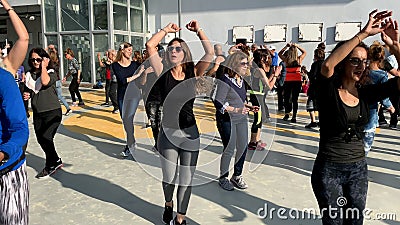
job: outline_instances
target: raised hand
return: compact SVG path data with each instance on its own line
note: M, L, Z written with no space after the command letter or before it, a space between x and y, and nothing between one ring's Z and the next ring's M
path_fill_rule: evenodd
M381 32L381 38L385 43L386 44L390 46L394 44L397 44L399 39L400 34L399 33L399 29L398 22L396 21L391 18L386 20L382 23L384 23L386 28Z
M383 21L386 19L392 15L392 11L385 10L383 11L378 12L378 10L376 9L369 13L369 19L367 23L363 29L362 28L362 32L364 32L371 36L381 32L389 25Z
M198 21L194 20L191 20L187 25L186 23L186 28L191 31L196 32L200 29L200 27Z
M180 30L182 29L176 24L174 23L170 23L165 27L164 26L163 30L168 33L175 33L179 31Z
M41 63L42 68L47 69L48 65L50 61L50 59L46 57L43 57L43 59Z

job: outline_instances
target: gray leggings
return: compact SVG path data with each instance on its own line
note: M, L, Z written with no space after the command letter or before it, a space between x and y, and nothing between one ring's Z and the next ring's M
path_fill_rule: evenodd
M163 176L163 180L162 184L164 193L165 201L168 202L172 201L177 176L179 172L179 178L177 194L177 212L180 214L185 215L186 213L191 193L191 188L192 180L196 167L198 158L200 143L198 128L195 124L194 126L180 130L179 129L163 128L161 129L158 140L158 148L160 155ZM177 163L179 158L179 164Z

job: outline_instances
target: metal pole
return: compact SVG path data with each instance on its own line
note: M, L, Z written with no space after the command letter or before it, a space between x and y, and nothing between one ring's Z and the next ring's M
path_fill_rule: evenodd
M181 0L178 0L178 26L181 27ZM178 34L180 39L181 35L181 30L180 29Z

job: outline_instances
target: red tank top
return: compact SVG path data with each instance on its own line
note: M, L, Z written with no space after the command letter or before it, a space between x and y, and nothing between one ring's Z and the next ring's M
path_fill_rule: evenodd
M286 76L285 81L300 81L301 83L302 79L302 76L300 72L301 68L300 66L298 67L287 67L286 70Z

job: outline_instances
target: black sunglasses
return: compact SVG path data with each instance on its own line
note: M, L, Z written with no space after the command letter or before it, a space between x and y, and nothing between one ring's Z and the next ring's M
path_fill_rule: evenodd
M364 60L357 58L349 58L348 60L352 66L357 67L361 65L362 64L366 65L364 66L369 66L370 62L369 60Z
M182 51L184 49L182 47L178 46L174 47L176 46L170 46L166 49L170 52L171 52L175 49L176 52L178 53Z
M32 63L36 61L36 62L40 63L44 60L41 58L31 58L30 60Z

